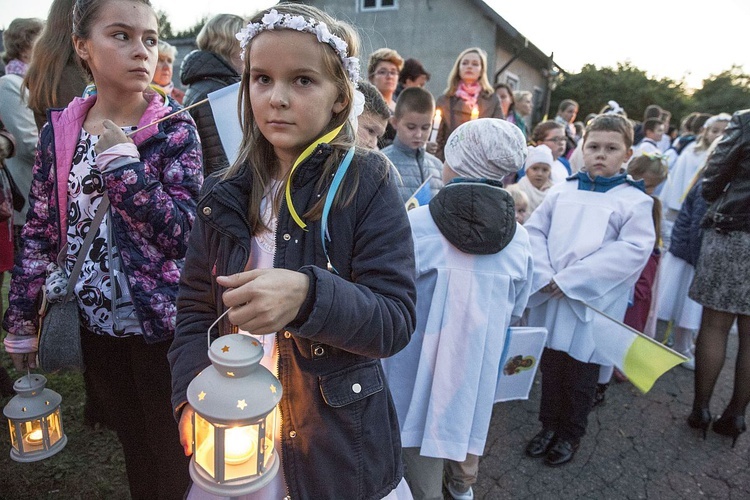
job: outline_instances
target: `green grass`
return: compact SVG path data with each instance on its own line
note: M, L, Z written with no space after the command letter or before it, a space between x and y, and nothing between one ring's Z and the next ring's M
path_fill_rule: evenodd
M67 446L54 456L35 463L20 463L12 461L9 454L11 447L7 420L3 416L0 432L0 500L40 499L129 499L129 494L122 450L115 433L106 429L92 429L84 424L83 413L85 394L82 375L74 373L59 374L44 374L48 381L46 387L62 395L62 412L63 428L68 438ZM7 354L0 347L0 362L9 372L12 378L16 379L24 374L15 371ZM7 282L10 276L6 273L2 294L4 307L7 303ZM4 406L11 398L0 398L0 406Z

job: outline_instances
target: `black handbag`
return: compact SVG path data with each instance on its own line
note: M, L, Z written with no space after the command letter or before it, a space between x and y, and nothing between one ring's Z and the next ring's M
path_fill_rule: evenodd
M38 366L45 372L53 372L61 370L83 371L85 369L80 336L80 315L77 301L74 296L74 289L82 268L88 250L93 242L99 226L109 207L109 199L105 194L80 249L74 266L69 277L66 294L62 301L49 303L43 296L43 304L40 310L41 315L38 348Z
M13 179L9 171L6 167L5 172L10 189L12 197L12 203L14 210L19 212L23 209L25 202L25 198L16 184Z

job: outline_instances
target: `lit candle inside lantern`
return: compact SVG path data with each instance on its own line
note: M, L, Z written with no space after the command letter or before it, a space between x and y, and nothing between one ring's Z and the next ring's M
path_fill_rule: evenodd
M473 120L477 119L479 116L479 110L477 105L474 105L471 111L470 119Z
M36 445L41 443L43 439L43 433L41 429L35 429L26 436L25 439L29 444Z
M250 426L244 426L227 429L225 432L225 463L232 465L238 465L247 462L253 455L255 447L253 436L254 427Z
M442 118L441 109L436 109L433 121L431 133L428 142L436 142L437 136L438 131L441 124Z

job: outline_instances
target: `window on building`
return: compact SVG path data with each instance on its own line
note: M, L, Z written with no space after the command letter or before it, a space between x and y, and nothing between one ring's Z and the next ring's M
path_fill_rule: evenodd
M537 86L533 86L533 104L534 108L532 112L532 118L535 123L541 120L544 116L546 112L545 107L547 104L545 101L545 95L543 89Z
M386 10L392 10L398 8L398 0L360 0L360 10L363 11Z
M520 80L519 76L513 73L509 72L505 72L505 83L514 91L519 90L519 84Z

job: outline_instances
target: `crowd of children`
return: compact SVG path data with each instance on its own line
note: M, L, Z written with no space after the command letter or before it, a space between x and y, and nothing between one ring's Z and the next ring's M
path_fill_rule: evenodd
M200 145L194 121L166 94L150 87L158 57L158 18L148 0L77 0L72 3L74 48L96 89L51 114L41 132L20 253L12 273L4 346L19 371L35 365L38 297L57 262L69 273L88 230L98 233L74 292L79 303L87 395L101 422L115 429L123 446L131 496L141 498L216 498L189 483L186 457L193 453L193 409L185 396L191 379L210 363L205 349L206 333L220 315L219 334L239 331L263 340L264 360L284 386L274 440L283 472L245 498L442 498L444 486L453 499L471 499L485 447L508 327L521 323L548 330L541 362L540 430L526 445L525 454L554 467L572 461L586 432L589 411L602 401L613 370L596 347L594 332L611 328L598 311L652 336L671 328L675 349L689 358L684 367L695 368L691 349L704 307L694 297L716 306L693 282L698 267L704 283L712 281L700 245L719 245L713 234L705 244L701 227L710 205L701 197L704 168L732 116L708 116L692 140L675 141L672 156L665 153L663 110L643 121L634 147L634 126L614 100L579 133L573 125L579 104L565 99L556 118L535 125L527 142L524 125L502 119L501 101L487 82L486 54L479 48L466 49L456 60L446 95L437 102L421 85L431 76L413 59L412 74L396 92L396 77L404 61L393 49L376 50L367 67L370 83L360 80L357 35L351 26L305 4L283 3L254 15L238 35L242 50L240 92L243 138L236 162L203 182ZM744 430L745 392L735 397L718 429L736 437ZM705 431L710 422L706 381L688 423ZM710 196L717 197L719 166L708 166ZM97 210L108 210L100 226L89 229ZM446 118L440 127L433 122L438 107ZM467 106L476 106L484 114L469 117Z

